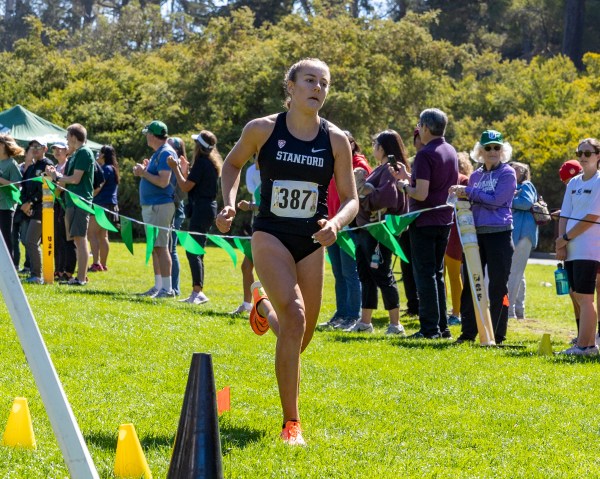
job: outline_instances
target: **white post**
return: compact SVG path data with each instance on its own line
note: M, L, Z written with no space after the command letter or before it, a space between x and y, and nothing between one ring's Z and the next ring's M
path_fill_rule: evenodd
M0 288L19 339L20 343L32 372L53 429L69 471L71 477L79 479L100 479L56 372L28 302L2 235L0 235Z

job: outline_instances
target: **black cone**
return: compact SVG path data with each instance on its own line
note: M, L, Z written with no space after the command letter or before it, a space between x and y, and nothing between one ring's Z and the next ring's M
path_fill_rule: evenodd
M211 354L194 353L192 359L178 428L172 457L167 478L172 479L223 479L221 448L216 399L216 392L212 364Z

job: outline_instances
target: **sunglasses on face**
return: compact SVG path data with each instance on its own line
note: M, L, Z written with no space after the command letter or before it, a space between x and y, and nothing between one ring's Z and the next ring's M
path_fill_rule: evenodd
M576 151L575 155L579 158L583 156L584 156L587 158L591 157L594 154L598 154L598 152L592 151L584 151L578 150L580 151Z
M490 145L488 145L484 146L484 150L488 152L492 150L492 149L496 151L500 151L502 147L502 146L497 144L492 146Z
M41 146L32 146L31 149L34 150L41 150L45 147Z

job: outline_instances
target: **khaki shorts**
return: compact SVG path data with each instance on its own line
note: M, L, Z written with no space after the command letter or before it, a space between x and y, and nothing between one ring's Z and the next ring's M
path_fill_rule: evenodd
M171 225L175 210L175 206L173 202L170 203L157 205L142 205L142 217L144 222L151 225L161 227L158 231L158 236L155 241L154 246L157 247L168 247L169 241L169 233L168 229Z
M78 207L67 207L65 211L65 223L67 240L70 241L75 237L86 237L89 223L90 213Z

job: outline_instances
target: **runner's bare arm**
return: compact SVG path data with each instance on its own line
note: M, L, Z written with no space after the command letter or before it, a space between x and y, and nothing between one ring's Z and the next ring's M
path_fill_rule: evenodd
M335 162L334 165L334 175L338 192L340 199L340 207L336 215L330 220L320 220L321 230L314 234L314 239L323 245L328 246L334 243L337 238L337 234L341 229L352 221L358 212L358 201L352 165L352 155L350 145L345 134L335 126L331 125L330 131L330 135Z

